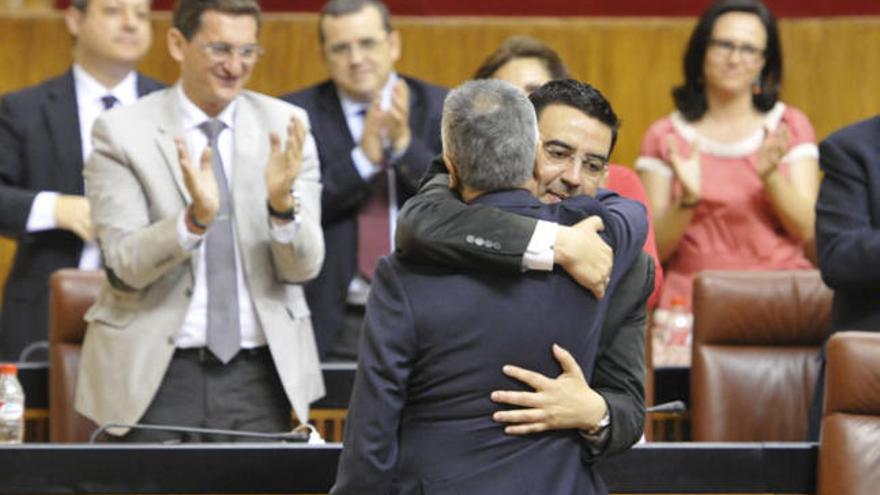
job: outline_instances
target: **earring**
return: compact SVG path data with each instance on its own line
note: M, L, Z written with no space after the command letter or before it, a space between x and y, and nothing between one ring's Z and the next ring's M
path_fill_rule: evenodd
M763 90L762 87L762 81L760 77L758 77L755 81L752 86L752 91L753 95L757 96L761 94Z

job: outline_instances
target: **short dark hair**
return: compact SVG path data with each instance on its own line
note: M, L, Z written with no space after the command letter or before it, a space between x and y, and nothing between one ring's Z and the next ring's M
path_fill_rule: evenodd
M69 6L75 8L80 11L84 13L87 11L90 0L70 0ZM152 5L153 1L149 0L148 3L151 7Z
M257 21L258 30L261 23L261 17L260 8L257 0L176 0L173 12L173 26L180 31L188 41L200 30L202 15L208 11L214 11L226 14L251 16Z
M491 54L487 57L476 71L473 78L478 79L492 78L499 69L512 60L523 58L538 58L544 65L552 79L565 79L570 77L568 72L557 52L542 41L528 36L517 35L508 38Z
M743 12L757 15L763 25L767 34L767 45L764 54L765 64L759 77L760 92L753 95L753 106L763 112L769 111L778 101L783 69L781 47L776 20L771 11L760 0L719 0L710 6L701 16L691 35L684 58L684 67L685 83L673 89L674 104L687 121L696 121L705 114L707 107L703 74L707 47L716 21L721 15L732 12Z
M385 32L389 34L392 30L390 17L390 13L386 5L380 0L329 0L322 8L319 14L318 21L318 27L319 41L323 45L325 38L322 28L322 22L325 17L338 17L358 12L367 7L371 6L377 9L380 15Z
M576 108L589 117L593 118L610 127L612 132L612 139L609 151L609 157L616 143L619 128L621 124L610 103L599 90L588 84L572 79L562 79L548 82L531 93L529 97L539 121L543 110L548 106L557 104Z

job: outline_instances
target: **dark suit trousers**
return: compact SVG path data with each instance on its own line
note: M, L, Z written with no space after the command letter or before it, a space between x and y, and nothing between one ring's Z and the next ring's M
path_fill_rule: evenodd
M291 430L291 406L287 398L267 346L252 350L242 350L227 364L221 364L206 348L178 349L174 355L159 390L139 423L262 432L285 432ZM187 433L140 430L132 430L124 436L110 439L125 442L246 442L261 441L256 439Z

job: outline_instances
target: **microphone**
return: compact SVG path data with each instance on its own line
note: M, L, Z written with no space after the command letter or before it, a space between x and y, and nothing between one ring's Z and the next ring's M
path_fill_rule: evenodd
M304 443L317 443L314 436L320 437L311 425L304 425L308 428L302 430L298 430L302 425L289 432L259 432L238 430L216 429L167 425L108 423L101 426L92 433L89 439L89 444L94 444L99 436L111 428L125 428L129 429L187 433L193 433L230 436L287 442Z
M681 414L687 412L687 407L683 401L679 400L667 402L645 408L647 413L670 413Z

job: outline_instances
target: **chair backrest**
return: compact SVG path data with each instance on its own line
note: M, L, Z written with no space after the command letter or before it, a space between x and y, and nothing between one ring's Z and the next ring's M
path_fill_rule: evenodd
M49 415L50 442L85 442L97 427L93 423L75 411L74 404L76 383L79 367L81 348L86 326L84 316L87 310L96 300L105 276L102 271L83 271L72 269L62 269L54 273L50 280L50 385Z
M818 351L830 331L831 290L825 286L817 270L794 271L702 272L695 281L693 306L694 316L693 350L691 376L691 438L696 441L801 441L805 440L809 410L819 370Z
M818 495L850 495L876 493L880 484L880 332L838 332L828 342L823 420L819 451L817 491Z

